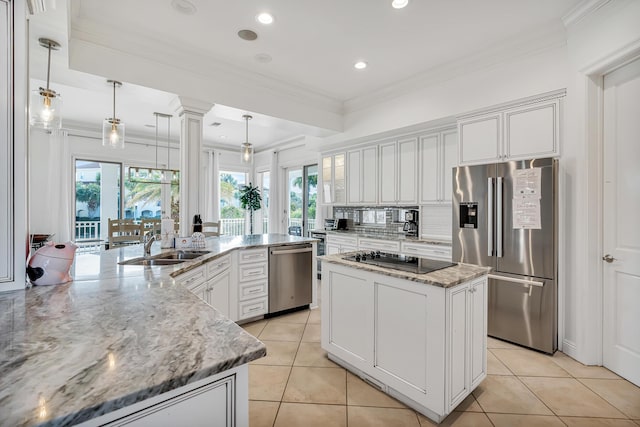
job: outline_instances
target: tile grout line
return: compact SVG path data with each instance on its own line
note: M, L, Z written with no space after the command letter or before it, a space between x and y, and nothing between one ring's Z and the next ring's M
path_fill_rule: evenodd
M609 404L630 420L635 423L635 420L631 418L628 414L621 409L612 402L607 399L595 390L590 387L586 384L579 378L575 378L577 381L589 390ZM627 381L623 379L621 380L611 380L614 381ZM595 379L593 378L581 378L584 379ZM596 379L594 380L598 380L600 379Z

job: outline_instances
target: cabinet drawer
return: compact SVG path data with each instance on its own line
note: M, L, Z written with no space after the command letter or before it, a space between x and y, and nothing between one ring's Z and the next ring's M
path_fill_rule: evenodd
M230 266L230 258L227 254L226 256L215 259L207 263L206 267L207 271L207 278L211 278L217 275L222 272Z
M265 297L258 298L240 302L239 305L239 313L238 311L239 320L247 319L253 317L266 314L268 306L268 299L265 295Z
M206 278L206 271L204 266L203 266L196 269L178 276L175 279L177 283L184 286L191 291L192 291L199 285L205 282Z
M347 236L331 234L327 234L327 243L330 244L346 245L357 246L358 241L356 236Z
M359 250L363 250L367 251L372 250L377 250L385 252L391 251L392 252L400 252L400 242L396 241L382 240L377 239L359 238Z
M426 244L404 243L403 241L402 246L402 254L411 255L433 259L451 261L452 253L451 248L447 246Z
M264 263L259 263L243 265L239 265L239 281L241 282L254 281L268 278L268 271L267 262L262 262Z
M243 301L259 297L266 297L268 294L268 280L259 280L261 281L243 283L239 285L239 300Z
M259 248L257 249L248 249L239 251L238 261L240 265L241 264L251 263L263 261L268 261L268 253L267 248Z

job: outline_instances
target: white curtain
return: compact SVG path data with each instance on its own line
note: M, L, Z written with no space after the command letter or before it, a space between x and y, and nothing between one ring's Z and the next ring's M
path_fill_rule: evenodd
M280 176L280 170L278 162L278 152L274 151L272 155L270 172L269 207L269 233L273 233L278 234L283 232L282 223L283 225L284 217L282 207L282 200L281 195L283 190L281 187L283 183Z
M208 221L217 222L219 219L220 191L219 180L219 158L220 154L218 152L208 151L207 172L205 187L206 195L206 203L205 220Z
M43 184L48 186L47 201L41 208L48 210L49 228L55 235L52 240L59 242L66 242L75 238L72 232L72 225L76 214L72 208L74 201L72 193L74 164L73 166L69 147L68 134L67 130L53 130L49 137L50 161L48 167L48 183L31 183L31 185L39 185Z

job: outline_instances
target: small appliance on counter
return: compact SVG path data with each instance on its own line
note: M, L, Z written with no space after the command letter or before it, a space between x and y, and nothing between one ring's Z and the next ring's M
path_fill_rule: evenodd
M66 283L73 280L69 273L69 271L74 259L77 246L71 242L67 242L63 244L56 244L53 242L47 242L44 246L37 250L30 259L27 266L27 274L31 283L35 285L53 285Z
M193 222L193 232L202 232L203 230L203 223L200 215L198 214L197 213L194 217Z
M346 230L347 228L347 219L343 218L339 218L341 219L325 219L324 225L324 229L327 230Z
M418 236L418 210L407 210L405 213L405 220L403 230L407 236Z

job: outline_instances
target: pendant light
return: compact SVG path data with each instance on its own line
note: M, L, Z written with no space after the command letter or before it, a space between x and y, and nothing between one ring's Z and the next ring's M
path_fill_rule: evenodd
M113 85L113 116L104 120L103 125L103 132L102 145L114 148L124 148L125 126L116 116L115 111L115 99L116 86L122 86L122 82L111 80L107 80L108 83Z
M241 164L253 164L253 144L249 143L248 134L248 121L253 117L250 115L242 115L243 119L245 119L246 123L246 137L245 141L241 146Z
M36 127L47 129L61 129L61 114L62 100L59 94L49 88L50 79L51 57L51 50L58 50L60 46L59 42L46 38L39 38L39 45L48 49L46 88L40 88L32 91L30 106L30 125Z
M171 169L170 152L170 121L173 116L165 113L154 112L155 120L155 168L145 168L129 166L129 181L136 183L166 184L175 185L179 185L179 170ZM161 168L158 165L158 144L159 134L158 127L160 118L166 119L166 124L167 134L166 138L167 150L167 168Z

